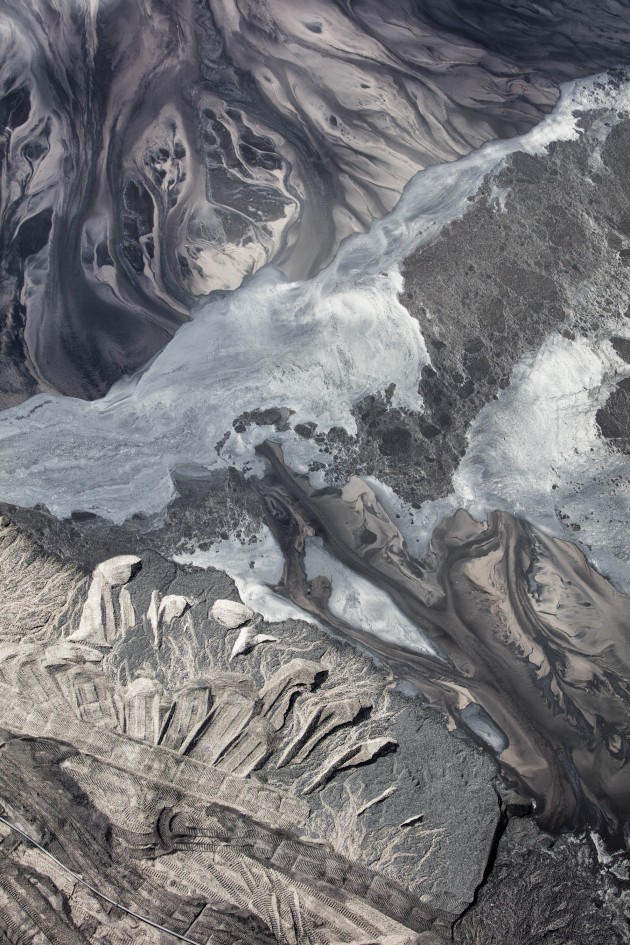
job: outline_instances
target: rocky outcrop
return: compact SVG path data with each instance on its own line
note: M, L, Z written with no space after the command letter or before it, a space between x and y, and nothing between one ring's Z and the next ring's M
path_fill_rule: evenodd
M63 565L54 556L42 553L34 544L11 525L5 516L0 516L0 564L2 604L0 608L0 639L22 641L37 639L44 640L59 634L62 626L71 627L78 626L86 580L84 575L77 568Z
M322 943L343 942L421 943L449 941L451 924L472 901L484 873L500 817L492 764L477 748L448 732L441 718L396 690L392 678L361 656L304 623L275 624L270 634L260 618L240 603L222 575L178 569L154 554L119 557L99 564L90 578L44 555L7 522L0 532L0 551L6 563L25 562L19 584L8 566L0 574L2 597L22 620L20 637L7 625L0 631L0 858L0 929L6 934L29 934L33 941L157 942L163 928L190 942ZM29 631L34 600L38 606L38 625Z
M135 615L126 595L121 600L119 595L120 617L117 623L115 618L113 596L114 590L126 584L141 564L140 560L137 556L125 555L110 559L98 565L93 574L86 601L83 607L78 629L67 638L78 641L85 641L95 645L108 645L117 632L123 632L129 622L135 622Z
M555 839L539 833L529 819L513 819L508 824L499 844L490 874L475 903L455 926L454 941L457 945L521 945L586 945L592 943L611 945L628 945L630 924L629 866L626 854L608 855L596 838L566 836Z
M210 612L211 616L229 629L237 629L254 617L254 612L247 606L236 601L228 600L216 600L213 605Z

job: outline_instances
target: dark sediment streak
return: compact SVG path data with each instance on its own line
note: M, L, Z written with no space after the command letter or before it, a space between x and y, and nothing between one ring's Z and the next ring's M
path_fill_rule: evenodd
M492 138L513 136L532 127L556 102L558 81L591 73L623 60L630 30L627 4L565 3L546 13L526 1L507 11L493 3L344 3L325 0L306 12L282 0L185 0L175 5L153 0L63 3L5 0L0 13L0 166L1 389L0 406L7 406L47 388L88 399L102 395L116 379L141 367L167 342L201 296L238 286L244 277L271 261L293 278L308 276L332 258L341 238L391 209L411 175L428 164L454 159Z
M278 592L392 662L400 674L414 681L431 702L437 703L495 754L505 775L536 800L538 821L547 829L597 827L613 845L624 845L623 831L630 814L630 744L628 724L630 701L630 602L591 567L575 544L550 538L531 525L505 512L495 512L486 523L478 523L461 511L436 528L427 558L421 564L411 557L400 534L366 483L353 478L344 489L313 489L305 476L296 475L284 463L279 448L268 442L260 450L273 470L259 486L267 505L270 525L287 561ZM332 555L382 589L431 638L442 658L425 657L379 640L338 620L326 607L331 588L325 579L308 581L304 564L305 539L319 534Z

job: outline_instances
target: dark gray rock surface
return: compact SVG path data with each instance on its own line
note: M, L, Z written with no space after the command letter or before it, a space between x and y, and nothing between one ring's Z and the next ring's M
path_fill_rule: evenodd
M625 453L630 453L630 376L621 380L610 394L604 406L597 411L596 420L602 436L606 438L615 449Z
M150 548L168 556L185 547L196 547L203 551L213 542L231 536L247 543L264 522L264 511L257 493L238 470L231 468L223 474L216 474L209 479L181 478L175 481L178 494L162 515L150 518L136 514L119 527L95 515L80 513L68 519L58 519L42 508L24 509L0 502L0 511L8 513L13 520L44 549L64 560L90 569L105 558L129 552L139 553Z
M499 842L490 872L474 903L454 928L455 945L595 945L626 945L630 939L630 877L628 859L623 854L601 863L594 841L588 837L577 838L569 835L554 839L537 832L529 819L509 821Z
M543 156L515 152L498 173L488 177L467 214L444 229L436 240L412 253L404 262L405 291L400 300L419 322L431 359L420 384L425 410L414 414L390 406L391 389L367 398L354 410L359 430L356 439L339 430L319 437L321 452L333 457L328 478L338 481L353 473L378 477L417 508L425 501L449 494L453 474L467 448L467 430L481 408L509 386L513 368L523 356L536 350L551 332L560 332L571 338L578 336L596 337L607 317L628 307L625 301L630 253L630 191L628 187L627 155L630 144L630 118L608 129L595 112L582 117L583 133L577 140L553 143ZM602 413L600 426L604 436L627 437L627 403L623 385ZM577 297L589 286L597 287L597 305L575 307Z

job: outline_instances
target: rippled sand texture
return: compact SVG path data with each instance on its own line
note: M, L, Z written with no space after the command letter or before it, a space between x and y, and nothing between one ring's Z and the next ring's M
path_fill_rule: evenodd
M493 138L511 136L532 127L557 99L557 81L622 61L628 32L627 4L555 4L553 13L543 13L531 2L497 16L496 4L313 2L307 8L280 0L181 0L176 5L146 0L3 0L0 12L1 231L2 407L45 389L88 398L102 394L117 378L141 366L166 343L200 297L214 290L236 288L245 276L272 260L292 278L310 275L331 259L341 238L391 209L408 179L426 164L450 160ZM597 6L597 28L590 13Z
M259 448L273 470L260 486L269 511L269 522L285 554L286 566L278 591L395 663L431 699L445 707L453 720L467 729L498 757L505 773L518 780L525 793L537 799L539 820L549 829L593 825L623 843L621 828L629 812L630 778L627 720L630 701L630 609L628 600L595 571L575 544L546 536L541 530L505 512L495 512L486 523L478 523L462 510L436 527L427 558L421 563L411 556L399 531L366 483L355 477L342 489L312 489L307 477L296 475L284 464L280 448L269 443ZM321 535L325 547L338 560L386 591L397 606L426 633L436 649L437 657L415 653L370 637L336 618L327 608L330 586L325 579L308 580L303 560L307 539Z

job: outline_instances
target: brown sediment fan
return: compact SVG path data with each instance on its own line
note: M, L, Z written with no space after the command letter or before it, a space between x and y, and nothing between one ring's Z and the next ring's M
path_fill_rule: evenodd
M398 672L414 681L428 700L444 707L454 721L492 748L505 775L536 800L538 821L549 830L597 826L615 846L623 843L623 827L630 813L630 601L593 568L575 544L549 537L536 527L504 511L493 511L487 522L477 523L462 509L436 527L426 559L420 563L411 556L400 533L366 483L355 477L344 487L316 489L286 465L280 447L266 441L257 451L269 461L270 472L258 487L266 502L269 523L285 557L284 573L276 591L394 664ZM331 586L325 578L307 579L304 560L305 539L321 535L325 547L334 557L388 593L394 603L429 636L440 656L425 656L379 639L340 620L328 608Z

